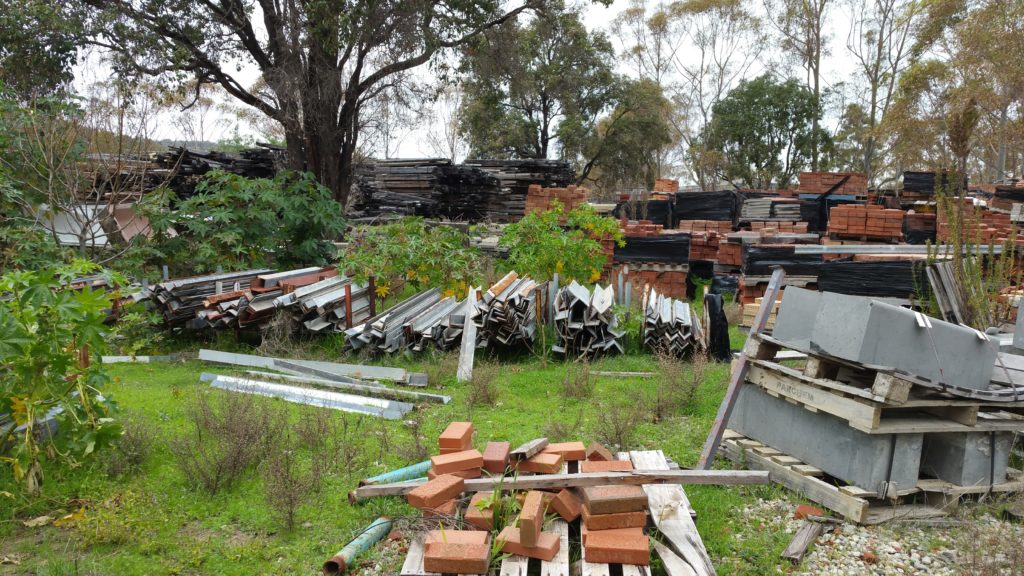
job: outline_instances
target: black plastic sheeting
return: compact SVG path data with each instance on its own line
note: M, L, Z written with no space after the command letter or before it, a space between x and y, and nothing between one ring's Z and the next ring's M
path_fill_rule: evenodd
M930 289L925 274L925 263L920 261L859 262L843 260L827 261L820 265L818 273L818 289L824 291L863 296L902 298L909 298L926 295Z
M936 172L921 172L905 171L903 174L903 190L910 192L921 193L932 195L936 190ZM940 174L940 181L943 187L948 186L949 180L949 174L944 172ZM963 181L963 189L967 189L968 181L965 175Z
M923 245L929 242L935 242L936 238L936 230L904 230L904 238L906 243L914 245Z
M722 295L727 294L735 294L738 292L739 276L723 275L717 275L713 278L709 293Z
M630 220L647 220L670 229L674 228L673 203L669 200L648 200L650 201L626 202L619 202L612 211L612 216L620 220L624 215Z
M614 257L614 262L654 262L670 264L685 264L689 262L690 234L666 234L658 236L626 238L624 247L615 246Z
M1014 187L1006 187L1000 186L995 189L994 196L996 198L1018 203L1024 203L1024 188Z
M823 261L822 254L794 254L795 246L787 245L774 246L770 245L744 245L741 271L744 275L753 276L770 276L774 266L781 266L788 276L816 276Z
M721 294L709 294L704 297L704 306L708 322L707 330L708 334L708 352L710 357L716 361L725 362L731 361L732 356L729 337L728 324L724 309L724 301Z
M680 192L676 193L674 210L676 223L683 220L737 221L743 197L736 191L711 191L709 192Z

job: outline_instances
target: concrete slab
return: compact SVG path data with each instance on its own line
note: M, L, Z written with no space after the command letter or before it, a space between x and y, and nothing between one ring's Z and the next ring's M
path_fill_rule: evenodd
M1006 472L1014 434L1010 432L1000 432L994 433L978 432L976 433L937 433L925 434L921 469L922 473L959 486L998 484L1007 481Z
M807 348L814 328L822 297L822 292L790 286L785 289L783 296L772 332L772 337L787 343L794 347L803 349Z
M757 386L745 385L741 389L729 425L731 429L823 470L831 475L869 491L882 492L887 479L898 490L914 487L917 483L922 450L922 433L870 435L853 429L845 422L825 413L815 413L769 395Z

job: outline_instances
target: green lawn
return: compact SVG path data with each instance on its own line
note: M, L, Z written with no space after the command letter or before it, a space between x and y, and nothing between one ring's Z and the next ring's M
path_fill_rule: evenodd
M5 520L0 531L0 574L312 574L355 533L379 515L413 519L419 515L397 498L379 499L355 507L345 497L361 478L409 463L401 455L413 441L406 423L366 418L359 436L365 439L362 463L348 471L339 465L321 491L300 508L296 528L289 533L264 500L261 475L252 469L237 486L213 496L189 488L168 445L188 430L184 406L198 394L212 394L198 376L202 371L232 371L192 361L172 364L117 365L110 368L115 381L108 391L124 410L132 412L159 434L154 450L138 472L112 479L101 462L92 462L72 471L48 468L43 498L28 502L17 496L0 498ZM653 397L656 380L591 376L594 391L587 399L564 398L563 382L571 365L528 357L502 361L492 372L499 397L492 406L470 406L467 400L473 386L454 383L452 361L392 358L380 362L432 373L431 390L441 390L455 398L449 406L429 405L421 410L424 444L436 448L436 437L451 420L473 420L479 448L490 439L519 443L544 434L555 440L595 440L615 413L627 414ZM698 528L721 574L761 574L789 571L777 558L790 538L744 516L744 508L760 498L793 498L774 486L730 487L694 486L686 489L698 514ZM694 465L727 383L728 365L711 365L691 404L655 423L647 407L628 449L660 449L683 466ZM621 371L659 371L652 356L636 354L594 361L590 370ZM84 507L84 514L59 526L27 529L21 522L44 514L57 518ZM315 409L288 405L293 422ZM356 420L352 414L332 412L333 418ZM397 573L396 565L383 572ZM398 553L388 561L401 561ZM735 333L734 345L743 339Z

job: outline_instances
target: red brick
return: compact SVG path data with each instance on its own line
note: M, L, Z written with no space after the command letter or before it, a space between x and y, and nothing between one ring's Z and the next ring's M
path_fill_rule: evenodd
M462 470L448 473L450 474L465 479L473 479L481 477L481 470L477 468L478 469ZM436 473L432 470L428 470L427 478L431 480L441 475Z
M455 517L457 510L457 502L454 498L436 507L426 508L421 509L422 516L425 518L432 518Z
M602 472L632 471L633 467L630 461L626 460L617 461L616 459L611 461L586 461L580 463L580 473Z
M424 570L428 572L442 573L487 574L489 568L490 548L488 541L489 533L484 531L436 530L428 533L425 539L424 552Z
M550 444L542 450L542 453L556 453L562 456L563 461L575 461L584 460L586 456L586 449L582 442L565 442L561 443Z
M558 534L547 532L542 532L535 547L527 547L521 541L520 529L508 526L501 531L497 538L498 542L504 542L500 551L511 554L517 554L546 561L552 560L558 552L560 545L560 538Z
M432 470L437 474L447 474L453 472L464 470L470 470L474 468L481 468L483 464L483 456L478 450L472 449L450 454L435 456L431 458L432 466Z
M803 504L798 506L794 513L794 519L800 520L808 517L809 516L825 516L825 512L820 508L805 504Z
M558 454L543 453L543 452L527 460L516 463L517 470L521 472L532 472L546 474L554 474L560 471L562 463L562 456Z
M504 474L508 464L510 448L510 442L488 442L483 455L484 469L494 474Z
M548 508L558 513L561 518L567 522L571 522L575 520L580 516L581 512L582 503L573 491L566 489L562 489L558 494L551 498L548 504Z
M520 533L520 541L524 546L533 547L537 545L538 539L543 527L544 521L545 503L544 494L538 491L528 492L522 505L519 521Z
M582 488L583 500L589 510L594 514L609 514L645 511L648 506L648 498L642 487L633 485L611 485L607 486L595 486Z
M644 529L639 527L596 531L588 529L585 525L581 524L581 541L584 546L587 544L589 534L593 533L618 535L627 536L642 536Z
M464 515L464 519L475 527L480 529L489 531L493 529L493 507L487 507L481 508L479 504L483 501L490 499L492 492L477 492L472 497Z
M645 566L650 564L649 538L643 534L637 535L626 535L620 534L616 531L590 531L584 550L584 558L587 562L598 563L616 563Z
M464 479L451 475L442 475L421 485L406 493L407 502L412 506L419 509L434 508L460 495L464 488Z
M474 429L472 422L451 422L438 439L439 448L444 449L455 449L458 451L467 450L472 447L472 440Z
M647 512L633 512L609 514L592 515L585 504L581 508L583 523L591 530L610 530L623 528L642 527L646 526L647 520Z
M589 461L610 461L614 460L614 457L608 449L598 442L593 442L587 447L586 458Z

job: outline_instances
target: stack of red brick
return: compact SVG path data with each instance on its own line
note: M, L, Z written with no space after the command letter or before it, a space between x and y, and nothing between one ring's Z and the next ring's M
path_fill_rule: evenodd
M835 237L854 237L888 240L898 240L903 238L903 221L905 214L903 210L888 209L875 205L863 205L848 204L833 207L830 212L829 223L829 233Z
M659 178L655 181L653 192L660 193L669 193L673 194L679 191L679 180Z
M767 289L768 282L761 282L749 284L745 282L745 278L741 276L739 281L737 297L742 305L758 303L758 299L763 297ZM805 287L812 290L817 288L816 283L808 283Z
M648 220L622 220L619 227L623 230L625 237L642 237L657 236L661 234L664 227L660 224L656 224Z
M717 259L718 263L723 265L738 266L742 266L742 252L743 244L738 242L729 242L724 239L719 242Z
M984 243L1000 243L1011 238L1020 243L1009 214L976 208L966 199L960 206L960 218L964 232L965 240ZM941 209L937 219L937 240L946 241L950 239L952 227L947 213Z
M693 220L681 220L676 229L683 232L715 232L721 234L725 234L731 232L734 224L730 221Z
M648 497L640 486L610 485L548 491L531 491L521 494L518 525L495 526L492 492L479 492L473 495L463 517L476 530L437 530L427 533L424 542L424 570L434 573L488 574L491 552L491 532L501 529L497 537L502 552L550 561L558 554L561 539L557 533L543 531L546 512L555 513L568 523L582 517L581 529L584 546L584 558L587 562L650 565L649 538L642 532L647 522ZM594 442L588 449L580 442L549 444L532 457L520 461L510 460L509 442L489 442L483 454L472 448L473 424L468 422L453 422L438 439L442 455L433 457L430 480L406 493L407 503L421 510L424 516L455 516L466 478L478 477L483 469L496 476L511 471L545 474L558 473L564 461L579 461L579 472L599 472L633 470L629 461L615 461L608 449Z
M937 218L935 214L923 213L917 213L909 211L904 218L905 227L908 232L912 231L931 232L936 231L936 222Z
M644 286L648 286L669 297L682 299L687 297L687 272L682 270L666 270L659 267L646 268L643 264L620 264L613 266L608 278L608 282L615 282L618 274L624 274L625 281L631 284L635 294L642 294Z
M801 172L799 179L799 192L809 194L822 194L827 192L846 178L845 182L832 193L836 194L863 196L867 194L868 188L867 178L863 173L851 172Z
M717 232L696 232L691 234L689 260L717 260L719 254L719 250L721 238Z
M750 221L750 231L762 231L769 232L773 231L783 233L808 233L808 222L765 221Z
M528 188L525 210L527 214L534 212L542 212L551 209L551 204L557 200L562 206L565 213L587 202L588 192L586 188L579 188L571 185L566 188L544 188L538 184L531 184Z

